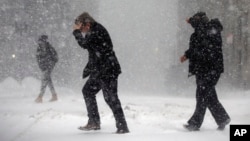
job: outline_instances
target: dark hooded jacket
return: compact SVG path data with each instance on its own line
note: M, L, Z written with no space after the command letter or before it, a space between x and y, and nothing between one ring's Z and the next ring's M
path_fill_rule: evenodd
M189 75L193 75L209 73L213 72L219 74L223 72L224 70L223 64L222 45L222 41L221 36L222 26L218 20L212 20L208 22L208 20L203 21L197 21L197 18L193 18L198 15L196 15L194 15L191 19L190 23L195 30L193 34L192 34L190 38L189 49L185 52L185 56L189 59ZM202 18L198 18L198 20L201 20ZM202 17L202 15L199 15L200 16Z
M215 71L218 73L223 73L224 71L223 57L222 46L222 40L221 33L223 29L223 27L219 20L217 19L212 19L208 24L207 37L208 35L208 52L209 56L208 57L210 64L211 64L210 69Z
M84 78L90 75L95 75L95 77L99 78L103 77L118 76L121 72L120 64L119 63L114 51L113 50L113 45L111 39L107 30L100 24L96 22L95 22L91 24L91 29L89 33L88 32L84 38L80 30L75 30L74 29L73 34L78 42L78 43L83 49L87 49L89 53L88 63L84 69L83 74L83 78Z
M39 39L38 41L38 45L39 45L37 49L37 53L36 56L39 67L42 71L47 71L45 70L51 71L54 67L55 65L58 61L58 56L56 50L52 47L50 43L43 39Z

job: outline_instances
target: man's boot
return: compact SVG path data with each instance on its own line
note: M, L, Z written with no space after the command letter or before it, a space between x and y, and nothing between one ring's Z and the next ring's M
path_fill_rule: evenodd
M122 134L129 133L129 131L128 127L123 127L125 128L118 128L116 132L118 134Z
M84 126L81 126L77 129L85 131L97 130L100 130L101 128L100 129L100 124L98 123L92 122L88 122L88 124Z
M40 95L36 98L35 102L38 103L42 103L43 101L42 96Z
M118 134L122 134L129 133L129 130L127 124L125 120L121 121L123 122L118 122L117 125L117 129L116 133Z
M231 119L230 118L228 119L224 122L219 125L217 129L218 130L222 130L220 131L224 130L226 125L230 123Z
M53 102L58 100L57 95L58 94L52 94L52 99L51 97L50 102Z

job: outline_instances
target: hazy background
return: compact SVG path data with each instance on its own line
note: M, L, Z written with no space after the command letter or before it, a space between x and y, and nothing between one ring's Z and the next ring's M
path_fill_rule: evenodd
M123 74L119 76L119 87L120 91L144 93L152 93L159 94L163 93L174 94L183 94L186 90L195 85L193 78L187 78L188 63L180 64L178 59L188 47L189 37L193 30L190 25L185 23L185 19L191 16L198 11L205 11L209 18L219 18L224 25L223 38L224 43L223 47L224 55L225 71L219 84L221 89L248 89L250 79L248 71L250 67L249 48L249 23L250 19L249 12L250 2L246 0L224 0L220 1L212 0L204 2L197 0L109 0L102 1L94 0L74 0L70 1L64 0L0 0L0 28L1 32L0 37L0 80L3 81L8 77L12 77L21 82L24 78L29 77L40 78L40 71L36 62L35 54L37 46L36 41L40 34L47 34L51 43L55 48L59 55L59 61L53 73L53 79L56 86L69 87L76 91L80 91L85 81L81 78L83 68L87 62L87 51L80 48L72 35L72 28L74 20L78 15L85 11L89 12L95 19L106 27L109 32L113 42L115 51L121 65Z

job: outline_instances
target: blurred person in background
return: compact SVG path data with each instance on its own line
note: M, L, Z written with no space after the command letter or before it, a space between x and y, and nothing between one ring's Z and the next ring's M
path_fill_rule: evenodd
M41 103L43 102L43 97L47 86L48 86L52 94L52 99L51 97L50 102L52 102L58 100L56 91L55 90L51 77L51 72L52 74L53 69L58 61L58 56L56 51L48 41L48 36L46 35L41 35L38 40L38 46L37 50L36 57L38 64L39 67L42 73L41 86L40 92L38 96L34 102Z

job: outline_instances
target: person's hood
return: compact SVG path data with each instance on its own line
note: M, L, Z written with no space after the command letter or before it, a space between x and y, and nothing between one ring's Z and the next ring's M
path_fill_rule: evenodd
M211 19L211 20L208 25L211 30L213 28L220 32L223 30L223 27L220 21L216 18L217 19Z
M208 17L207 17L205 12L199 12L193 15L193 16L189 18L188 23L192 24L190 25L195 29L202 28L206 25L204 24L207 24L209 20Z

